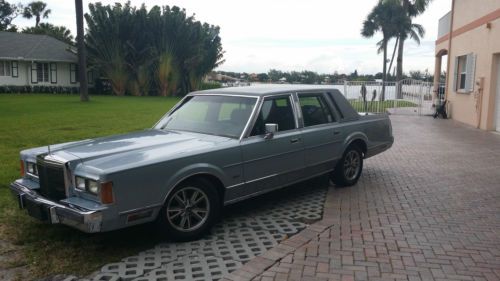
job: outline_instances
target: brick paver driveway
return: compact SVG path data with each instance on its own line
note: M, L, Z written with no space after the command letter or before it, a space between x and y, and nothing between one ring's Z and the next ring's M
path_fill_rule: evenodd
M366 161L364 173L359 183L351 188L330 188L327 198L322 221L313 225L248 263L238 270L225 277L230 280L379 280L500 280L500 136L466 127L448 120L436 120L426 117L412 117L392 116L396 143L390 151Z

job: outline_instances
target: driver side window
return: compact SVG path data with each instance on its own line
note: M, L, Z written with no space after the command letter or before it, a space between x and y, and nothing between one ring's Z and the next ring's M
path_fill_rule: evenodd
M265 124L273 123L278 125L278 132L284 131L291 130L296 128L294 114L289 94L288 96L283 96L265 99L262 105L261 109L251 133L251 136L261 135L265 134Z

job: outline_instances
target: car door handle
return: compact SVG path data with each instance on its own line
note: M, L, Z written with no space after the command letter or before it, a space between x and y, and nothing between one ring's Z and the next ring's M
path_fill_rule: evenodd
M300 138L294 138L296 139L291 139L290 142L292 143L296 143L300 141Z
M338 135L342 133L339 131L334 131L333 133L334 135Z

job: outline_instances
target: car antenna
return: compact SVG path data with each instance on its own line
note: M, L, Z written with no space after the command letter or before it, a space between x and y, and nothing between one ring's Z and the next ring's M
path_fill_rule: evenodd
M51 153L51 149L49 144L48 146L48 153L50 156Z

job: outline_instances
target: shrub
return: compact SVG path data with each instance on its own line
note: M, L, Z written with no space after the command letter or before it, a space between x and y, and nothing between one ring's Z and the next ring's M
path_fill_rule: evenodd
M79 93L79 88L74 86L58 86L42 85L26 86L4 85L0 85L0 94L7 94L11 93L20 94L42 93L59 94L75 94Z
M202 82L199 87L199 90L205 90L221 88L222 87L221 83L215 82Z

